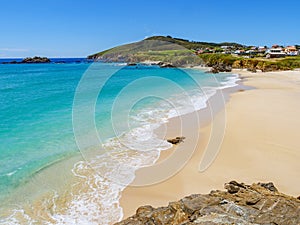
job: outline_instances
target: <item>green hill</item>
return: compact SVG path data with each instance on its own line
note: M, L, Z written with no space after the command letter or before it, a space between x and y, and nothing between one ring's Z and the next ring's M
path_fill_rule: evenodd
M107 62L127 62L134 63L146 61L159 61L171 63L175 66L193 65L201 63L201 59L194 54L195 50L202 48L217 48L223 45L230 45L235 47L239 47L243 45L235 43L220 43L198 42L186 40L178 38L173 38L169 36L153 36L138 42L122 45L88 56L88 60L89 59L99 60Z
M169 42L177 44L182 46L185 48L192 50L194 50L202 48L215 48L223 46L232 46L236 48L239 47L245 47L242 45L237 43L227 42L218 43L208 42L203 42L191 41L184 39L178 38L174 38L170 36L155 36L147 38L144 40L157 40Z

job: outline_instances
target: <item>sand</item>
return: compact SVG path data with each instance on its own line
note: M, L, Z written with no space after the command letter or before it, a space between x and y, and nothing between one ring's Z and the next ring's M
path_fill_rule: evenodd
M208 193L214 189L223 189L224 183L233 180L248 183L272 181L281 192L295 196L300 196L300 161L300 71L273 72L267 73L252 73L242 70L234 70L241 76L243 85L254 87L249 89L242 86L237 87L234 93L230 93L230 98L224 108L220 107L214 115L200 111L198 115L202 118L201 127L197 133L194 128L189 131L180 129L180 119L173 119L163 128L167 132L166 137L185 136L186 140L179 148L185 151L195 148L193 155L186 165L175 175L157 184L143 187L127 187L122 195L121 202L124 212L124 218L132 215L138 207L143 205L162 206L188 195L195 193ZM214 161L206 170L199 172L199 164L208 146L215 141L212 136L212 131L223 130L217 126L225 117L224 137L221 141L219 151ZM161 161L167 160L177 148L173 148L162 155ZM185 115L184 122L193 125L194 115Z

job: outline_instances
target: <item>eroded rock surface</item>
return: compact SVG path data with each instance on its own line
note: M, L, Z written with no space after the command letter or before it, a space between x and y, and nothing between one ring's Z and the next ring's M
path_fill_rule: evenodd
M300 200L296 198L280 193L273 183L261 183L248 185L234 181L225 184L226 191L213 191L209 194L195 194L184 198L176 202L172 202L166 207L153 208L152 206L142 206L137 209L136 214L115 225L118 225L204 225L247 224L260 224L269 225L273 224L288 225L300 224Z

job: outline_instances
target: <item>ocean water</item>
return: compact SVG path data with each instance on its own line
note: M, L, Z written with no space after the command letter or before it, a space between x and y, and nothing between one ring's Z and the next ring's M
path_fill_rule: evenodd
M195 69L160 68L156 66L137 65L128 67L120 63L90 63L71 59L65 63L0 65L0 199L4 204L0 205L0 224L111 224L122 218L122 209L119 204L122 190L134 180L136 170L142 167L153 165L159 157L160 152L170 148L171 144L156 135L154 130L171 118L205 108L207 100L220 89L235 86L238 79L236 75L223 73L215 76ZM44 183L57 183L58 191L50 185L51 193L33 194L24 201L13 202L16 195L28 194L31 190L24 190L37 186L42 188L40 176ZM56 180L57 170L51 174L47 169L63 164L73 158L71 167L65 170L59 170L60 174L67 174L66 184ZM59 186L70 188L65 194L59 190Z

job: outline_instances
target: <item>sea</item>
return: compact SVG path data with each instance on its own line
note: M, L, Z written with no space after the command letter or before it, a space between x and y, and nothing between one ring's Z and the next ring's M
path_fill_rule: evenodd
M172 118L181 116L207 107L207 102L217 91L237 85L238 76L230 73L211 74L199 69L187 68L163 68L153 65L140 64L129 66L123 63L92 62L83 58L51 59L52 63L40 64L4 64L2 63L20 59L0 59L0 224L112 224L122 219L123 211L119 201L123 190L134 181L135 173L139 168L152 166L158 160L161 152L173 146L155 133L156 129L166 123Z

